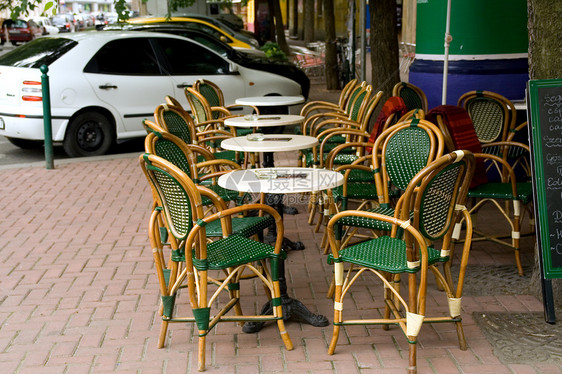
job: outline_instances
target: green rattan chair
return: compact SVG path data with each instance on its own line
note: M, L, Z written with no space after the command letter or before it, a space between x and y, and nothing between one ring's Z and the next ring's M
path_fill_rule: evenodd
M163 158L172 163L189 176L195 184L201 185L214 192L218 198L212 199L203 196L202 201L203 205L209 208L206 212L213 210L219 205L219 209L226 208L227 203L233 201L240 205L246 201L246 194L224 188L218 185L217 181L219 176L241 167L237 163L225 160L211 158L201 162L197 162L197 158L190 146L186 146L180 139L165 131L154 131L145 138L145 151L149 154L153 154ZM265 229L274 224L272 217L268 216L240 216L232 218L232 232L248 237L256 235L261 239ZM216 237L221 235L221 229L218 221L206 226L207 236Z
M214 108L220 107L228 110L230 116L237 115L233 110L239 110L248 109L255 114L259 114L259 110L257 106L250 105L232 104L226 105L224 99L224 94L218 85L211 81L204 79L198 79L193 85L193 89L197 91L203 95L211 107L211 110L215 113ZM217 118L227 115L224 111L220 110L212 115Z
M397 96L402 98L408 110L409 111L415 109L420 109L427 113L428 109L428 105L427 98L425 94L422 89L410 83L404 82L398 82L393 88L392 95Z
M244 114L235 112L240 111L245 109L250 111L252 113L260 115L258 107L251 105L246 105L234 104L226 105L224 99L224 94L218 85L208 80L200 79L193 84L193 89L199 92L207 101L211 107L213 118L226 118L232 116L239 116ZM241 128L237 128L236 131L237 136L247 135L253 131L252 129ZM229 114L227 114L222 110L215 110L215 108L223 108L227 110Z
M199 189L184 172L169 162L157 156L145 154L140 156L139 161L153 191L156 191L166 226L172 237L172 264L167 268L163 262L165 257L154 251L154 257L162 302L162 324L158 346L163 348L169 322L196 323L199 339L198 370L205 370L206 348L206 337L218 322L275 321L286 349L292 351L293 345L284 325L278 274L278 264L284 254L282 249L283 227L281 216L272 208L262 204L253 204L226 209L207 217L203 216ZM257 209L274 217L279 235L274 246L251 240L239 234L231 234L228 217L248 211ZM261 281L274 307L271 315L260 315L254 309L255 301L241 304L240 279L243 271L251 270ZM215 220L221 220L223 229L222 238L208 243L204 227ZM189 300L190 312L179 316L175 305L179 292L186 292L184 300ZM153 237L156 230L148 230L152 246L157 238ZM225 277L220 281L212 276L216 273L223 273ZM256 262L262 263L265 272L255 266ZM168 276L163 272L169 268ZM250 309L245 315L243 309ZM226 302L222 295L226 295Z
M352 79L345 85L341 91L338 102L334 103L322 100L317 100L308 102L301 108L300 115L306 118L310 115L323 112L344 112L348 101L350 97L352 92L356 86L360 85L357 79ZM365 81L362 85L366 85Z
M467 225L466 236L456 288L451 278L438 269L437 264L451 261L451 237L461 215L470 223L470 217L464 206L474 167L474 156L469 152L458 151L439 158L420 171L410 182L404 193L401 205L394 216L354 210L342 211L331 218L327 227L331 252L329 262L334 264L335 278L334 322L333 334L328 353L334 355L341 326L382 324L386 329L391 325L399 325L409 344L409 373L417 373L416 348L419 332L424 322L455 322L460 348L466 350L466 343L462 327L460 302L470 246L470 225ZM343 248L339 245L333 228L340 220L354 217L384 222L391 226L390 234ZM363 305L361 316L354 315L344 318L346 297L357 280L372 273L383 282L384 305L378 306ZM448 315L443 315L440 307L438 312L426 311L427 276L430 271L435 275L437 282L443 289L450 306ZM394 280L402 274L407 274L407 297L402 297ZM440 250L432 244L438 241L442 243ZM344 274L344 263L349 265L348 272ZM355 339L350 331L350 340ZM372 310L372 317L367 315Z
M474 226L474 236L473 241L488 240L507 247L514 250L515 261L519 275L524 275L523 269L520 257L520 239L522 235L534 234L534 225L532 203L532 185L528 178L528 172L523 173L523 178L516 172L515 167L521 166L524 171L527 167L525 163L529 160L515 160L508 155L520 155L522 158L529 155L529 145L517 142L511 140L514 133L510 132L507 136L509 140L483 143L472 150L476 151L480 146L482 151L475 153L477 165L473 186L468 192L471 199L470 211ZM441 115L437 115L436 120L444 135L447 149L454 150L462 146L455 143L461 141L478 145L475 133L471 138L466 129L461 130L454 127ZM483 225L478 224L478 213L482 207L492 205L501 216L500 220L506 222L508 230L501 232L492 232ZM526 211L528 212L530 228L529 232L522 233L521 226ZM491 170L495 170L495 178L490 179L485 175ZM490 104L497 109L496 104Z
M376 206L365 211L392 216L394 212L393 202L406 188L414 176L431 162L442 155L444 151L445 143L441 132L437 126L425 120L414 119L393 125L382 133L376 140L370 155L357 160L349 166L342 165L335 170L345 173L344 184L331 191L330 202L330 214L349 209L349 200L358 200L364 203L358 207L373 205ZM345 238L344 245L356 235L361 228L373 231L373 235L390 230L390 226L385 222L354 217L341 219L336 226L336 236L338 240ZM358 183L349 179L351 173L361 170L372 173L374 179L369 183ZM370 164L363 163L370 159ZM346 234L342 233L345 226Z
M533 198L532 183L527 181L519 182L514 170L507 160L496 155L484 153L476 153L475 157L489 163L500 165L506 174L501 181L490 181L470 189L468 195L474 202L470 207L470 213L473 217L474 223L474 234L478 235L472 240L488 240L507 247L513 249L517 268L519 276L523 276L524 272L520 256L521 223L525 207L531 203ZM497 232L491 232L477 223L477 214L482 207L490 204L495 207L504 219L510 231L508 234ZM487 146L498 147L520 147L528 152L529 148L526 144L511 142L496 142L482 146L484 152ZM534 232L531 218L531 234Z
M383 93L379 91L374 96L369 99L363 115L360 122L347 119L336 119L328 120L330 126L323 126L322 122L319 124L318 129L324 129L319 133L314 132L312 135L318 138L320 144L307 153L304 157L306 165L321 168L325 167L332 169L340 165L348 165L365 154L365 148L358 144L369 140L369 135L367 129L373 118ZM320 192L311 194L308 211L309 213L309 224L313 224L316 215L320 215L314 231L318 232L323 220L325 202L327 202L325 192ZM356 171L349 178L356 182L361 182L372 180L370 173L364 173L361 171ZM333 150L345 143L347 146L339 148L335 155ZM331 157L329 165L325 162Z

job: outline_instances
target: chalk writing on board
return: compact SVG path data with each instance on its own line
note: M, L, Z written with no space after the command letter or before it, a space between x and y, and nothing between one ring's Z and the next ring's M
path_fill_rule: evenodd
M529 88L529 98L532 122L529 128L532 142L531 152L534 163L533 180L535 187L535 206L537 210L537 221L539 225L537 231L541 256L544 262L544 274L546 278L562 278L562 80L554 80L530 81Z
M548 118L548 123L551 124L550 127L551 131L558 130L562 129L562 112L562 95L552 94L547 93L544 97L544 104Z

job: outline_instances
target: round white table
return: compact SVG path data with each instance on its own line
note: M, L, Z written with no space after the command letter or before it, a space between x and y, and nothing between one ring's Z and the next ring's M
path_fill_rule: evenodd
M223 121L225 125L240 128L259 128L264 127L285 126L299 124L304 121L304 117L299 115L291 115L282 114L278 115L249 115L227 118Z
M244 136L236 137L226 139L221 142L221 147L228 150L243 152L278 152L293 151L302 149L311 148L318 145L318 141L315 137L299 135L279 134L263 134L263 140L251 140L254 134Z
M221 187L237 191L255 193L268 193L274 196L281 196L280 194L308 192L314 192L336 187L343 184L343 174L334 171L322 169L290 167L278 167L274 168L268 168L236 170L219 177L218 183ZM316 327L328 326L329 322L325 316L313 313L300 301L288 296L284 264L282 259L279 263L279 276L283 313L283 318L287 320L293 317ZM251 322L244 325L243 331L249 333L260 331L263 326L263 322ZM283 218L283 203L281 198L272 204ZM262 313L270 313L272 306L269 300L262 308ZM287 250L286 241L291 242L284 238L283 245ZM269 240L274 241L278 235L274 232L274 237Z
M236 99L234 103L241 105L253 105L258 107L273 106L284 106L295 105L299 104L304 103L305 99L303 96L258 96L254 97L244 97Z

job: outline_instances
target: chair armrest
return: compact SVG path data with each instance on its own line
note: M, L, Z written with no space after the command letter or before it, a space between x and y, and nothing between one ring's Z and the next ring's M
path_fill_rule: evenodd
M229 104L231 105L226 105L225 108L229 110L232 108L236 108L240 107L242 108L247 107L251 109L256 113L254 114L260 114L259 111L258 107L257 107L253 105L234 104L233 104Z
M319 101L313 101L308 103L303 106L300 112L300 116L307 117L311 112L320 110L333 111L339 111L344 112L337 104L325 101Z

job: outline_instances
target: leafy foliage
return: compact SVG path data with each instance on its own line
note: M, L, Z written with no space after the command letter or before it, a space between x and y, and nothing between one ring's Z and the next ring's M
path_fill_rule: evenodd
M14 2L11 0L0 0L0 10L10 10L10 16L13 20L21 16L29 16L30 12L35 10L39 8L41 4L45 3L44 9L41 15L47 15L56 13L56 8L57 2L54 0L23 0Z
M282 50L279 45L279 44L272 42L266 42L260 49L265 52L266 56L279 60L283 61L287 61L288 59L286 55Z

